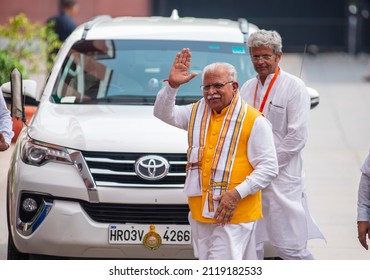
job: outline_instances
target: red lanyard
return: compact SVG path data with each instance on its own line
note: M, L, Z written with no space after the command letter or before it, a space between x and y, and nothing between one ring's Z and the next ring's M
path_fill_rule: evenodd
M260 106L259 111L262 113L266 102L271 89L277 78L280 68L277 66L273 77L268 87L262 102ZM258 80L257 82L254 94L254 106L256 109L256 101L258 86Z

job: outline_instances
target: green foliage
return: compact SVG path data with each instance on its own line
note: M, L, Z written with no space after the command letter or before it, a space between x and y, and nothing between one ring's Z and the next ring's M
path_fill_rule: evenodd
M21 66L22 70L22 74L24 77L30 74L50 69L55 58L55 54L53 50L57 49L62 45L53 29L53 23L44 24L31 22L24 13L21 13L16 16L10 18L8 24L0 26L0 37L5 43L5 48L1 51L0 60L0 65L6 68L1 67L1 71L8 77L5 81L9 81L9 76L11 71L15 65ZM1 77L4 75L1 72Z
M23 78L27 78L24 67L20 63L18 59L18 58L11 56L9 52L6 50L0 50L0 70L1 68L0 75L0 85L10 80L10 74L13 69L16 68L22 73L23 73Z

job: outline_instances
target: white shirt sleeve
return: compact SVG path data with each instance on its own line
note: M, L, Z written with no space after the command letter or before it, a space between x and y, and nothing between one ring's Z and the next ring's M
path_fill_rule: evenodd
M0 90L0 131L3 135L6 142L9 146L11 144L11 140L14 135L14 133L12 130L12 121L9 110L7 109L5 100L4 99L1 89Z
M267 187L278 174L278 165L272 130L270 124L266 118L260 115L255 121L248 141L248 157L249 161L255 170L247 177L245 181L238 185L236 188L242 198L243 198L250 194L253 194L262 189Z
M289 164L290 160L300 152L304 147L307 141L308 133L308 125L310 106L310 102L309 95L305 86L300 84L296 89L291 89L299 92L289 101L287 107L287 133L285 136L276 148L277 155L278 159L279 167L280 168L284 167Z
M192 105L188 105L180 106L175 105L176 94L179 89L172 88L168 85L166 85L158 92L154 106L154 116L158 118L166 123L179 128L186 130L188 129L188 124L190 117Z
M357 212L357 221L370 221L370 153L369 153L361 169L362 174L361 177L359 185L358 193Z

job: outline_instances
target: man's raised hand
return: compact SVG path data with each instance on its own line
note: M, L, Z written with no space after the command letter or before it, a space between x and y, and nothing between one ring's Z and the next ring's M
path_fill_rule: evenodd
M189 71L191 60L191 54L190 49L186 48L183 48L176 56L172 66L170 72L168 80L170 86L176 88L183 84L188 82L196 76L197 76L197 73L189 73Z

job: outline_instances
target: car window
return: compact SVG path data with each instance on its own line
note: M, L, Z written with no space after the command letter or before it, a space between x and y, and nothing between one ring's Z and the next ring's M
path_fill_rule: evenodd
M73 45L65 59L61 68L51 97L52 102L66 104L104 104L153 105L158 91L164 84L176 53L184 47L191 48L192 55L191 71L200 74L191 81L180 88L177 98L177 104L189 104L199 99L202 95L200 88L201 83L201 72L206 65L215 62L227 62L235 66L238 72L238 81L241 85L254 74L247 47L243 44L233 43L200 42L188 41L141 40L81 40Z

